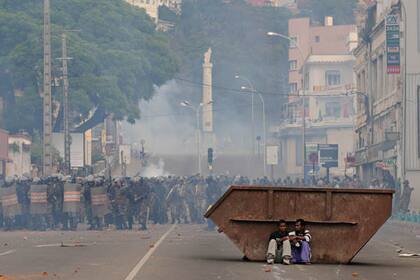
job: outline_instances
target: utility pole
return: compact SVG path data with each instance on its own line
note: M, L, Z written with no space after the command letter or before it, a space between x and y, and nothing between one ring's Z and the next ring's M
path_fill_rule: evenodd
M52 126L51 93L51 35L50 12L50 0L44 0L44 25L43 36L44 58L44 70L43 93L43 176L47 176L51 175L52 171L52 153L51 149L52 141Z
M70 153L70 146L71 142L69 130L69 115L68 92L69 85L68 78L68 71L67 60L73 59L67 56L67 37L65 33L62 33L62 57L58 59L62 59L63 89L63 107L64 141L64 171L66 175L70 174L71 170Z
M197 152L198 170L198 174L200 175L202 174L201 157L201 139L200 120L200 106L195 110L196 112L196 130Z

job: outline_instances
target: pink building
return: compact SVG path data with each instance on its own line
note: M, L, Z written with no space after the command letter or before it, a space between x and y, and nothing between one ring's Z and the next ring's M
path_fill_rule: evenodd
M289 50L289 77L290 93L296 93L303 89L302 88L303 78L300 70L309 55L345 55L349 54L349 38L351 38L350 34L356 32L356 25L334 25L332 17L326 17L325 20L324 25L316 25L312 24L309 18L300 18L290 19L289 22L288 32L290 37L296 41L297 45L291 44Z

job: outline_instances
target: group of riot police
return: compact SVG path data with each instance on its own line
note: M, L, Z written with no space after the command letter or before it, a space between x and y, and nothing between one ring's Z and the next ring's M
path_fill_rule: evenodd
M203 177L198 175L185 177L172 176L148 178L142 177L126 177L106 178L102 176L73 177L57 174L44 178L9 177L0 182L0 229L7 230L17 230L21 229L40 230L58 229L67 230L75 230L86 225L88 229L99 230L106 228L114 228L118 230L129 230L135 227L141 230L147 229L148 224L183 223L205 223L203 215L209 206L215 202L224 192L228 186L234 183L241 184L249 183L248 179L244 177L213 176Z
M265 177L252 180L246 177L240 176L233 177L227 176L171 176L147 178L143 177L126 177L106 178L102 176L73 177L57 174L46 178L10 177L0 181L0 229L7 230L25 229L36 230L61 229L66 230L75 230L86 225L88 229L99 230L106 228L114 228L118 230L130 230L135 227L141 230L147 229L148 224L183 223L205 223L203 215L210 205L214 204L230 185L291 186L304 186L303 180L280 179L272 180Z

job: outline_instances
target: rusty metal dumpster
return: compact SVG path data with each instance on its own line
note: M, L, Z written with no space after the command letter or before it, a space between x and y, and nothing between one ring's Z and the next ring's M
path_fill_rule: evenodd
M393 190L314 188L265 187L257 186L231 186L227 192L206 212L205 217L210 219L219 227L219 231L223 231L243 253L246 257L253 261L264 261L270 234L277 229L277 224L280 219L285 219L291 228L295 219L304 218L311 233L312 263L349 263L387 220L391 215Z

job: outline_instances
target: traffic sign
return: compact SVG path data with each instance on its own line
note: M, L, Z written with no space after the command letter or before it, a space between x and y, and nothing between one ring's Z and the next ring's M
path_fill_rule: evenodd
M400 36L399 15L388 15L385 20L386 24L386 41L387 63L387 74L400 74L401 57L400 50Z
M321 165L326 168L337 167L338 167L338 144L320 144L318 145L319 153L319 160Z
M310 162L314 165L318 163L318 153L316 152L312 152L309 156L309 158Z

